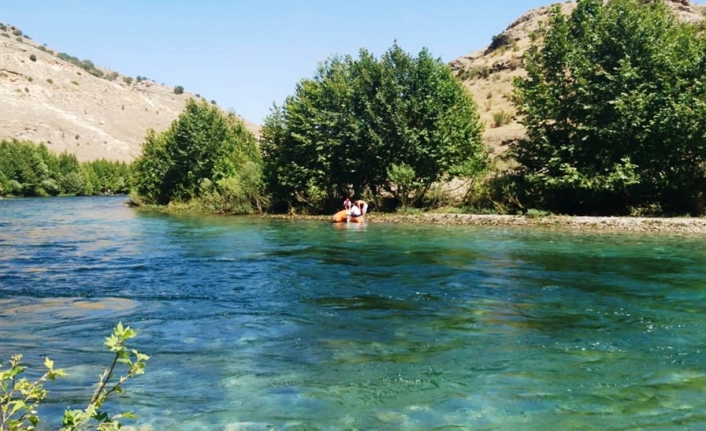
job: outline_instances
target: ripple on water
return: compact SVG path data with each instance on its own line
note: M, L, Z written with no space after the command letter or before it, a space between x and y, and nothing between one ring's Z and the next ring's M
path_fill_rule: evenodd
M47 400L47 424L56 424L68 399L80 399L110 357L100 349L113 324L120 320L140 330L134 346L151 355L146 374L131 382L114 406L136 411L141 418L129 425L141 430L256 429L396 430L461 429L525 430L564 429L697 429L706 422L704 358L706 306L706 257L701 238L624 234L586 234L469 227L371 225L353 229L311 221L287 221L256 218L172 216L136 212L124 206L124 198L3 200L0 210L0 356L22 351L29 366L38 367L46 354L73 377L50 388L57 397Z

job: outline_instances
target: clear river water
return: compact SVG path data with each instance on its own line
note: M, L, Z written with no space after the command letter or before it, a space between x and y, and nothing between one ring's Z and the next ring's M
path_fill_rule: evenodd
M318 221L150 214L127 208L124 197L0 200L0 359L20 352L32 370L40 370L43 356L49 356L70 376L45 385L51 392L40 411L45 429L57 429L64 408L79 408L92 394L92 384L112 357L101 344L118 320L140 331L132 346L152 356L144 375L136 377L107 407L108 411L131 410L140 417L123 423L141 430L672 430L706 430L706 249L703 236L617 233L584 233L535 229L379 224L344 226Z

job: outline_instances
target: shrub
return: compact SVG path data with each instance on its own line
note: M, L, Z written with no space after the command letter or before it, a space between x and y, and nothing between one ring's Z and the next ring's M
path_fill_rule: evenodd
M505 48L509 46L512 42L511 38L506 33L502 33L493 36L491 43L488 49L486 50L486 54L494 51L500 48Z
M53 84L53 80L51 78L47 78L46 82L50 84Z
M35 55L33 54L32 53L29 57L30 60L34 62L36 62L37 59Z
M551 215L551 213L547 211L534 209L528 209L526 212L525 216L528 218L538 218L545 217Z
M497 128L510 123L512 119L512 115L509 113L505 111L501 111L493 114L493 126Z
M23 34L21 30L17 29L15 29L12 33L16 36L22 36L22 34Z
M391 182L394 186L395 196L403 208L409 206L409 201L410 193L414 191L420 184L415 182L416 173L412 167L404 163L398 165L393 163L387 171L387 174Z
M185 89L181 86L177 86L175 87L174 88L174 94L181 95L179 94L183 94L184 90Z
M73 80L70 82L75 85L79 85L79 83L77 81Z
M133 79L132 77L123 77L123 81L128 85L130 85L132 83Z

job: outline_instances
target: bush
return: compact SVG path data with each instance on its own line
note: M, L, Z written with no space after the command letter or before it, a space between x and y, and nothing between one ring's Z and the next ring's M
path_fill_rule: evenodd
M35 55L33 54L32 53L29 57L30 60L34 62L36 62L37 59Z
M21 30L17 29L15 29L12 33L16 36L22 36L22 34L23 34Z
M528 218L537 218L546 217L552 214L548 211L533 209L528 209L524 215Z
M184 90L185 89L181 86L177 86L175 87L174 88L174 94L181 95L179 94L183 94Z
M123 77L123 81L128 85L130 85L132 83L133 79L132 77Z
M501 111L493 114L493 126L497 128L510 123L512 119L512 115L509 113L505 111Z

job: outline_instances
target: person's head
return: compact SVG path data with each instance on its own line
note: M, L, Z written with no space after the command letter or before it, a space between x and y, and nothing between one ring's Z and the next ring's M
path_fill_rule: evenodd
M344 202L344 207L349 207L351 206L351 202L349 198L346 198Z

